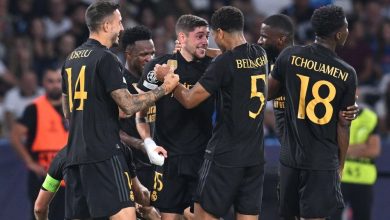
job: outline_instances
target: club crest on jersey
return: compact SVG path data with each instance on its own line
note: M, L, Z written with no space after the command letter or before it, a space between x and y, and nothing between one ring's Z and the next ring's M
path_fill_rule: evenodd
M147 77L146 77L148 82L155 84L158 82L158 81L156 77L155 72L156 71L152 70L148 72Z

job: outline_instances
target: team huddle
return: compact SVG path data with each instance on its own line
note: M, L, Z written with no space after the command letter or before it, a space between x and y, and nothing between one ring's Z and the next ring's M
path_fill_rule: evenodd
M36 219L47 219L49 204L63 179L65 183L65 219L152 219L175 220L180 218L203 220L222 218L233 206L236 219L257 220L261 211L264 176L264 135L263 126L266 102L273 100L277 134L281 145L279 207L280 215L285 219L326 219L345 206L339 185L349 142L349 125L356 116L355 97L357 82L355 70L336 55L335 48L344 44L348 34L348 24L342 9L336 6L324 6L314 11L311 20L316 36L315 43L304 46L294 46L294 25L288 16L277 14L263 20L258 43L248 43L244 36L244 14L238 9L227 5L214 12L210 21L194 15L182 15L176 23L177 46L175 52L154 58L154 47L150 31L143 25L124 30L118 4L107 1L97 1L88 7L85 17L90 33L89 39L69 55L62 68L63 111L70 124L67 146L60 151L52 162L35 204ZM126 61L123 65L110 48L120 45ZM219 49L208 49L208 42L210 33Z

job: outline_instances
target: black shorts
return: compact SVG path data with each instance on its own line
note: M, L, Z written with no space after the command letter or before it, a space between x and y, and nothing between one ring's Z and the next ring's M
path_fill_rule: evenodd
M125 207L134 207L134 196L131 190L131 179L126 161L121 151L118 151L118 154L107 160L95 163L76 165L67 167L66 182L66 217L70 219L107 217L115 214Z
M183 214L184 209L193 206L193 199L198 180L198 172L203 160L203 155L189 155L187 156L179 156L168 158L163 166L162 170L158 170L162 167L157 167L154 178L154 183L153 190L151 193L151 204L164 213L172 213Z
M228 211L232 204L236 212L245 215L259 215L261 207L261 203L263 191L264 169L264 165L259 165L247 167L222 167L209 160L205 159L205 160L200 171L200 178L196 193L195 201L199 203L204 210L218 218L223 217Z
M155 171L154 167L145 167L136 170L137 174L137 176L139 180L142 184L144 186L150 191L154 190L153 189L154 181Z
M343 198L341 193L339 176L337 170L307 170L288 167L281 164L280 167L280 216L287 217L297 216L305 218L325 218L331 216L338 209L342 209L344 206Z

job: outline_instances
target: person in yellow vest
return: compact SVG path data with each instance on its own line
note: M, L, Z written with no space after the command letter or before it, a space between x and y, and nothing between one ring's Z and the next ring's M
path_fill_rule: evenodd
M59 70L47 69L43 78L43 86L45 90L45 95L39 97L25 109L22 116L17 121L11 132L11 141L14 148L26 165L29 171L28 176L28 191L31 202L31 217L33 220L33 205L45 176L52 160L58 152L66 145L68 137L68 121L63 117L61 100L62 94L61 74ZM51 209L54 212L50 212L49 219L64 219L64 210L65 194L62 186L51 204Z
M373 186L376 180L377 174L376 167L373 160L380 155L381 147L380 135L377 133L378 127L378 117L376 113L368 108L363 107L356 119L352 121L350 131L350 145L347 152L347 158L344 167L342 178L341 190L344 197L344 201L352 209L353 220L371 220L371 211L373 200ZM331 220L341 220L343 214L340 210Z

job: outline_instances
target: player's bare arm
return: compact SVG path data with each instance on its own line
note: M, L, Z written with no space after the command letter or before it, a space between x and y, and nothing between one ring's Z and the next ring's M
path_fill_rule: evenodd
M41 189L35 202L34 209L34 214L36 219L39 220L47 220L48 218L49 206L50 202L53 198L55 195L55 193L47 191Z
M184 85L180 84L178 85L174 91L174 96L186 109L190 109L195 107L205 100L209 97L210 97L210 93L207 92L201 84L197 83L196 82L195 86L190 89L187 89Z
M342 173L346 156L349 144L350 130L351 121L344 118L341 111L340 111L338 116L337 131L337 138L339 149L339 170L340 178Z
M142 140L146 139L151 137L150 132L150 126L147 122L147 117L146 119L147 113L147 109L145 109L141 111L136 113L135 121L136 123L136 127L139 134Z
M121 110L129 116L136 114L135 113L153 105L155 101L169 93L175 88L178 83L179 79L178 75L174 74L167 74L164 79L164 84L157 88L143 94L132 95L126 88L120 89L115 90L111 92L111 96L118 105Z
M62 96L62 107L63 113L66 119L70 119L70 115L69 100L67 95L63 93Z
M138 138L133 137L124 132L125 131L120 130L119 134L122 141L126 144L132 148L134 148L143 151L145 153L144 147L143 140L142 140Z

